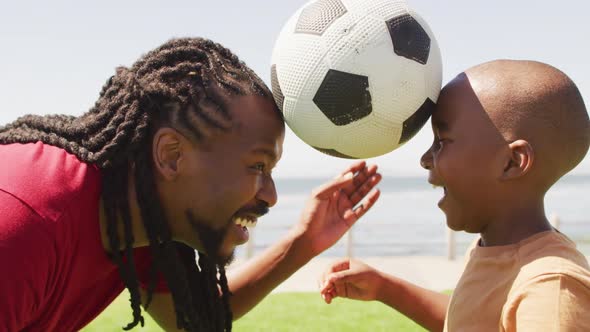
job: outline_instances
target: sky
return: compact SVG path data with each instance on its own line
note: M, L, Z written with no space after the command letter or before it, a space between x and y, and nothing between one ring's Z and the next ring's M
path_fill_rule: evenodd
M129 66L143 54L172 38L202 36L220 43L232 50L269 84L270 80L270 62L273 44L286 20L307 0L289 0L157 1L153 0L101 1L24 1L5 2L0 13L0 123L4 124L24 114L82 114L93 105L102 86L118 66ZM457 0L407 0L408 4L427 21L437 40L442 54L443 70L443 84L465 69L482 62L502 58L539 60L548 63L562 70L576 82L588 106L590 102L590 47L586 40L590 32L590 20L586 17L590 9L590 2L582 0L547 1L543 0L503 0L489 1ZM325 177L335 175L346 168L352 161L328 156L308 147L287 128L283 157L274 172L275 177ZM433 138L428 125L403 147L381 157L369 159L369 163L377 163L385 176L426 176L426 172L419 167L419 159ZM590 174L590 155L572 172L578 174Z

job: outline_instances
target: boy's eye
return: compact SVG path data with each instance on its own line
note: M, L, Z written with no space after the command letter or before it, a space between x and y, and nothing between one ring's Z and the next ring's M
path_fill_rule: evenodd
M446 140L446 139L441 138L437 137L436 136L434 140L434 144L435 150L436 150L440 149Z

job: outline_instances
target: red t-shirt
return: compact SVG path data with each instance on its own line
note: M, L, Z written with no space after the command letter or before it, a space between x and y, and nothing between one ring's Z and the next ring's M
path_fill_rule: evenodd
M121 293L124 287L116 265L109 259L101 241L99 225L99 200L101 188L101 173L97 167L83 163L74 156L61 149L40 143L0 145L0 261L2 265L0 276L0 331L77 331L87 324ZM149 256L144 249L135 249L137 265L140 269L140 279L146 279Z

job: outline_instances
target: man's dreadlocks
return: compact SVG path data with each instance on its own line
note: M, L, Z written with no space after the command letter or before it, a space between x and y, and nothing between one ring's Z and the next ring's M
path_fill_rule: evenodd
M140 307L139 284L134 266L130 209L127 194L128 176L134 176L138 203L154 259L150 272L151 279L148 289L148 306L155 286L155 277L159 270L167 282L174 304L178 327L190 331L231 331L232 316L229 304L230 295L224 268L205 255L200 253L197 269L195 251L189 247L172 241L169 226L158 198L153 172L151 145L153 134L158 127L166 125L187 131L196 139L206 139L202 131L211 128L226 130L231 119L225 100L228 96L254 94L272 98L270 91L260 79L229 50L218 44L202 38L173 39L143 56L130 68L120 67L104 86L96 103L88 112L79 117L60 115L37 116L26 115L0 129L0 144L41 142L65 149L84 162L97 165L102 170L103 184L102 193L107 223L107 229L112 258L118 266L123 282L130 292L133 321L123 329L127 330L144 323ZM117 222L122 219L124 231L124 251L120 252L121 242L117 232Z

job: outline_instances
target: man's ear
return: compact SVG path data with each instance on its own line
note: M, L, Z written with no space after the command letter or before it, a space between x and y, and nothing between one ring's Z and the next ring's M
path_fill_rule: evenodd
M153 155L154 167L160 177L161 176L167 180L174 180L178 176L179 166L183 156L183 140L181 134L177 131L171 128L164 127L159 129L158 129L153 138L152 151Z
M525 140L519 139L509 144L509 154L502 174L501 179L506 180L517 178L522 176L529 172L534 162L534 151L531 145Z

